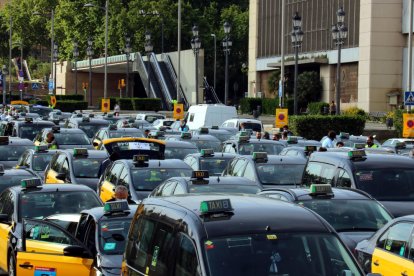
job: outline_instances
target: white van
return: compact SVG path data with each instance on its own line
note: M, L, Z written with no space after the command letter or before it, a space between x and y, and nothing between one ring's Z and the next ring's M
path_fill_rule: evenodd
M228 106L221 104L200 104L198 105L190 106L185 119L190 130L195 130L201 128L199 127L204 127L219 126L225 121L233 118L237 118L237 112L235 106Z
M223 124L219 127L224 128L234 128L238 130L239 132L241 129L241 124L244 124L244 128L246 129L250 129L255 132L263 132L264 130L262 122L260 120L250 119L230 119L223 122Z

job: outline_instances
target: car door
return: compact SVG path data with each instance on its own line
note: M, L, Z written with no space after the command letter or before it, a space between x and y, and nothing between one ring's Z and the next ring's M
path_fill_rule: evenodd
M58 154L52 161L50 165L49 169L46 173L45 182L47 184L58 184L65 183L65 181L58 178L60 178L59 172L60 174L63 165L66 160L66 155L62 154Z
M402 221L393 225L379 238L373 253L372 256L372 265L371 269L372 273L379 273L383 275L414 275L407 272L409 271L414 272L414 263L407 258L409 246L409 242L411 241L413 228L414 224L410 222Z
M124 167L122 163L114 163L109 172L106 176L101 187L100 188L100 197L103 202L105 202L113 198L114 193L114 189L116 185L123 167Z
M0 214L6 216L0 223L0 268L7 271L7 254L9 238L9 234L12 228L12 220L14 212L14 199L13 194L10 190L6 190L0 194Z
M68 232L57 225L50 222L38 220L25 220L25 224L22 236L22 241L23 245L21 250L17 252L15 274L20 276L47 275L52 275L67 276L71 275L84 276L89 276L92 269L93 259L92 254L74 237ZM42 244L42 250L38 251L29 247L30 242L41 240ZM46 250L48 248L61 248L62 252Z

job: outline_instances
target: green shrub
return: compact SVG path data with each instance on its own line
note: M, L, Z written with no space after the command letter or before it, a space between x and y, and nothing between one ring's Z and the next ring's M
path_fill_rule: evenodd
M131 98L134 110L153 111L157 111L161 110L161 99L156 98L152 99L144 98Z
M398 134L398 137L402 137L403 131L403 113L408 113L404 110L402 109L398 109L394 111L393 116L393 121L394 127Z
M329 113L329 104L324 102L311 102L310 104L309 102L307 109L308 107L308 115L323 115L324 113L324 108L326 107Z
M275 109L278 108L279 102L279 100L275 98L276 99L272 99L268 98L262 100L262 113L265 114L274 115L275 113Z
M55 95L57 101L84 101L84 96L83 94L79 94L75 95L76 94L72 94L70 95ZM50 100L50 95L48 95L47 98L47 100Z
M356 115L362 116L366 116L366 114L364 110L357 107L350 107L346 109L341 112L345 115L355 116Z
M310 115L306 116L289 116L289 127L295 135L302 136L308 139L319 140L326 135L331 129L338 133L341 132L347 132L354 135L362 135L365 125L366 118L362 116L349 116L345 115L335 116Z
M244 98L240 100L240 104L241 112L244 114L252 114L253 110L257 109L257 106L262 106L262 99L260 98Z
M133 110L133 104L131 100L131 98L119 98L118 101L119 105L121 110Z
M76 101L72 100L70 101L57 101L56 104L55 108L60 110L64 112L72 112L76 110L84 110L88 108L88 102L84 101Z
M46 100L32 100L31 99L30 104L39 105L45 106L49 106L49 102Z

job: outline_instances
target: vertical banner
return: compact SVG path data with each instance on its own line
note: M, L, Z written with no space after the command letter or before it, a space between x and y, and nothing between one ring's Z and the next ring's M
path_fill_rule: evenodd
M176 103L175 105L174 103L174 107L173 118L176 119L183 119L184 117L184 108L183 104L180 104Z
M288 109L276 109L275 124L276 128L282 128L283 126L288 125Z
M413 138L414 136L414 114L410 114L404 113L403 116L403 137L406 138Z
M101 108L101 112L106 112L106 113L110 112L110 99L102 99Z

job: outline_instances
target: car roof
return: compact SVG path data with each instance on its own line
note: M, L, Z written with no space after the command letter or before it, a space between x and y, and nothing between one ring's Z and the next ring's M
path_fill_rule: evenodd
M188 156L192 156L196 158L216 159L221 158L229 158L227 159L238 157L236 156L240 156L239 155L232 153L215 152L214 155L201 156L201 153L196 153L188 154Z
M10 176L19 175L17 176L25 175L30 176L29 178L37 177L30 171L25 169L17 169L11 168L13 169L6 169L4 170L4 174L0 174L0 178L1 177L5 175Z
M204 184L195 184L193 183L198 181L194 179L191 179L191 177L174 177L171 179L181 179L185 180L186 183L190 185L196 185L194 186L201 185L247 185L256 186L262 188L261 185L254 181L248 179L244 177L232 176L223 176L225 177L217 176L211 176L208 178L206 178L202 180L208 182Z
M268 158L267 162L262 162L259 164L291 164L291 165L295 164L299 164L303 165L307 163L306 159L300 156L290 156L272 155L268 155L267 158ZM242 156L242 158L244 158L249 159L253 161L253 156L250 155Z
M30 125L40 125L51 126L55 126L55 124L54 123L50 121L40 120L35 120L31 122L21 121L15 121L15 126Z
M65 128L61 127L59 131L60 132L55 132L58 133L81 133L86 135L84 131L78 128ZM46 132L52 131L52 128L44 128L43 131Z
M96 207L91 209L81 211L81 214L87 214L91 215L96 222L100 220L102 218L108 218L106 219L115 218L119 218L122 216L118 215L111 216L106 214L104 210L104 207ZM124 216L121 217L125 218L133 218L135 213L138 206L139 205L129 205L129 209L130 209L129 213L126 212Z
M164 140L166 147L166 149L171 148L188 148L197 149L197 147L193 144L189 142L185 141L168 140Z
M283 191L291 194L295 201L321 199L344 200L344 199L353 200L361 200L365 199L370 200L374 199L368 194L362 191L354 189L346 188L332 188L333 196L327 196L323 195L319 196L311 196L310 188L306 187L294 188L280 188L274 187L276 188L269 188L262 191L264 193L274 191Z
M84 117L83 118L79 117L74 117L76 118L70 118L70 122L83 123L94 123L98 124L107 125L109 124L107 120L96 118ZM88 121L83 121L84 118L88 118Z
M71 191L82 191L86 192L93 191L92 189L84 185L74 184L63 184L65 185L59 184L45 184L41 186L39 186L36 188L24 189L20 186L14 186L10 188L8 188L17 192L34 193L43 193L47 192L64 191L62 192Z
M272 233L277 232L323 232L327 233L333 231L331 227L312 211L295 204L253 195L230 195L208 194L189 194L177 196L149 198L144 200L144 204L167 205L167 207L184 209L186 213L191 213L193 218L202 222L205 230L208 237L221 236L226 236L242 234L266 233L267 229L271 229ZM221 199L230 199L231 205L233 209L233 214L228 219L222 220L216 220L212 219L209 221L203 220L199 211L201 202Z
M36 151L36 149L29 149L26 151L30 151L31 154L48 154L53 155L57 152L60 150L56 150L48 149L44 151Z
M108 158L108 154L106 151L100 150L89 150L88 148L88 154L87 156L83 156L81 157L94 158L104 158L102 159ZM72 149L65 149L63 150L59 150L60 152L64 152L69 155L73 157L74 157L74 150Z
M191 169L184 161L177 159L171 159L159 160L151 159L146 162L148 166L145 167L135 166L132 160L127 160L123 159L119 161L121 161L125 162L130 168L139 169L157 168L164 169L170 168L171 169Z
M7 145L5 144L1 145L0 143L0 146L5 146L16 145L34 145L32 141L28 139L24 138L14 137L9 137L9 143Z

